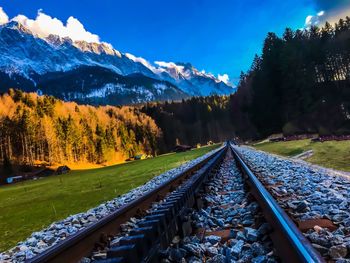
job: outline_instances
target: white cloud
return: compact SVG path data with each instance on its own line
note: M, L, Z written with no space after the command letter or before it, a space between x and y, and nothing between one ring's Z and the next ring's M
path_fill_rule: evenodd
M67 27L66 25L67 31L67 35L74 40L74 38L77 38L77 40L84 40L88 42L94 42L99 43L99 36L95 34L89 33L91 32L86 31L82 23L77 19L71 16L71 17L68 18L67 23Z
M325 11L319 11L321 12L317 13L317 16L323 16L325 13Z
M34 33L43 39L51 34L57 35L61 37L68 37L75 41L82 40L88 42L100 43L99 36L91 33L86 30L81 22L77 19L71 16L68 19L65 25L61 20L52 17L42 12L42 10L38 10L37 16L35 19L31 19L25 16L20 14L10 20L16 21L22 24L29 29ZM1 23L1 19L3 16L1 13L2 9L1 7L0 14L0 25ZM6 18L8 16L5 14Z
M310 26L310 25L312 21L313 17L314 16L310 15L306 17L305 21L305 25Z
M325 16L326 12L322 10L323 11L319 11L316 15L311 15L307 16L305 20L305 24L304 26L305 28L309 28L313 25L318 25L322 21L324 16Z
M166 68L183 68L181 69L185 68L183 66L179 66L172 62L156 61L154 63L161 67Z
M188 75L184 70L184 66L178 65L173 62L156 61L154 63L159 66L158 69L162 70L162 68L175 70L176 72L180 73L186 77Z
M7 23L9 20L8 16L7 15L4 11L2 7L0 7L0 25Z
M177 78L179 74L186 78L190 78L191 74L192 73L188 70L185 70L185 67L181 65L178 65L173 62L155 61L154 63L160 67L157 68L161 71L160 72L164 71L164 69L168 69L168 71L172 76Z
M231 84L229 82L229 78L228 74L224 74L222 75L218 74L218 80L220 80L220 81L225 83L226 84Z
M212 73L208 72L207 73L204 69L199 72L199 73L206 77L212 78L213 79L218 80Z
M162 70L153 66L150 62L145 59L141 57L137 57L132 54L128 53L125 53L125 56L131 60L135 62L141 63L142 64L148 68L155 73L159 73L165 70Z

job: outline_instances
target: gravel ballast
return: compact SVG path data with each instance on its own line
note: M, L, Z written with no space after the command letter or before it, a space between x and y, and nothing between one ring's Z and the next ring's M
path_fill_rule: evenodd
M299 222L300 226L307 226L304 230L306 236L317 250L326 258L339 262L350 262L350 179L345 176L339 176L339 173L334 173L330 170L322 169L309 164L282 158L246 147L235 147L259 178L275 198L281 207L285 209L292 218Z

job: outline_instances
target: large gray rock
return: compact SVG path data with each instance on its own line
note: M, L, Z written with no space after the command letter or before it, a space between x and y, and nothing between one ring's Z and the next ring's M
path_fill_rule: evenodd
M329 251L329 255L330 255L332 259L344 258L347 254L348 251L346 245L342 244L341 245L333 246L331 247Z

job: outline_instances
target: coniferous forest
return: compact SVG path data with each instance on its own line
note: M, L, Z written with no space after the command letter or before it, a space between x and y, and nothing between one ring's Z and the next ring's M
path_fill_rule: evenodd
M271 134L282 132L287 135L307 133L317 133L321 135L337 135L350 134L350 17L341 20L333 26L327 23L321 28L314 26L306 30L291 31L288 27L281 37L269 32L263 44L261 55L256 55L250 69L246 72L241 74L237 92L229 96L196 97L186 100L171 102L155 102L134 106L104 106L96 107L77 104L73 102L64 102L49 96L39 96L34 93L24 93L18 90L11 90L0 97L0 162L5 163L17 163L33 165L37 162L54 163L88 163L101 164L112 163L142 153L153 155L171 150L178 141L182 144L193 145L210 141L221 141L237 136L246 139L254 139L263 138Z
M261 56L256 56L249 72L241 74L238 93L233 100L240 105L240 110L246 113L254 126L259 137L263 137L281 131L287 134L308 133L333 134L350 134L350 18L346 16L346 20L340 19L333 28L328 22L321 28L314 26L307 30L292 31L288 27L281 38L274 34L269 32L264 42Z

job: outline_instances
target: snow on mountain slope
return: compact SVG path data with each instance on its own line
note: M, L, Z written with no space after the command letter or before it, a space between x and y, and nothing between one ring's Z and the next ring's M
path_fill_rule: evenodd
M199 95L200 96L206 96L216 94L222 95L227 94L232 94L235 90L231 85L220 80L210 73L206 73L198 70L189 63L182 63L164 62L156 61L155 64L157 64L162 71L158 69L163 78L181 87L183 91L193 96Z
M128 53L124 54L115 49L109 43L100 42L98 36L86 31L77 19L69 17L66 27L61 23L59 31L50 33L48 29L36 24L43 21L47 23L58 22L48 16L39 12L35 21L20 15L0 26L0 84L3 84L2 89L8 88L4 84L19 85L25 83L26 87L17 87L31 90L45 82L47 75L57 72L62 80L62 76L66 72L76 71L80 68L90 67L94 69L104 68L109 70L118 76L126 76L135 74L142 79L143 75L153 80L152 92L148 85L148 97L144 90L136 89L134 95L138 92L143 94L138 100L158 99L160 94L173 94L168 97L161 95L162 99L171 99L192 96L205 96L215 94L229 94L236 91L231 85L220 80L211 74L198 70L188 63L157 62L153 64L144 59ZM97 91L85 95L88 100L94 94L105 94L107 90L122 92L119 83L113 82L115 88L110 89L107 82L99 78L100 87L96 87ZM76 23L80 31L80 38L69 32L69 23ZM72 94L81 87L70 85ZM173 90L166 93L165 88ZM161 80L163 84L156 82ZM164 86L165 80L168 84ZM173 84L171 88L168 83ZM163 87L158 89L154 87Z
M66 71L82 65L99 66L111 69L119 74L126 75L134 73L141 73L146 76L154 76L153 72L139 63L135 63L124 55L114 49L109 45L105 43L100 44L96 43L90 43L83 41L73 41L68 38L62 38L56 35L50 35L44 39L40 38L31 32L21 24L12 20L11 22L0 27L0 53L2 57L0 60L0 68L11 72L22 73L23 76L27 76L34 72L40 75L49 72Z

